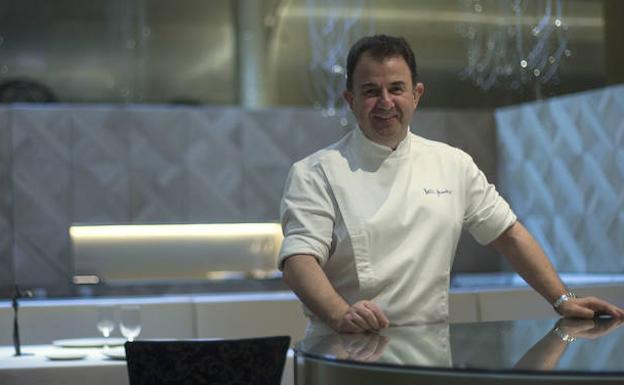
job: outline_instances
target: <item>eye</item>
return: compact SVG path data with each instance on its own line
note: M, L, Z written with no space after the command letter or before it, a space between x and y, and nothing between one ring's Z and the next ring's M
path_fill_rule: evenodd
M373 97L378 95L379 93L380 92L376 89L371 88L369 89L365 89L364 91L364 95L368 97Z
M395 87L391 87L389 91L393 94L395 95L399 95L403 93L404 91L403 87L399 86L393 86Z

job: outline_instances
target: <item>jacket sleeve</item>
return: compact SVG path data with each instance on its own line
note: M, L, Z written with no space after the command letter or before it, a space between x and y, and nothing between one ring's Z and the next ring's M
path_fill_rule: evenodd
M487 244L493 241L517 220L516 216L506 201L500 195L493 184L489 183L486 177L474 162L470 156L462 152L465 182L465 201L464 226L480 244Z
M286 182L280 207L281 222L284 238L278 258L278 269L282 269L284 261L290 256L298 254L308 254L317 258L322 267L327 261L331 245L335 216L335 207L332 201L330 187L319 165L308 165L302 161L294 164L291 168Z

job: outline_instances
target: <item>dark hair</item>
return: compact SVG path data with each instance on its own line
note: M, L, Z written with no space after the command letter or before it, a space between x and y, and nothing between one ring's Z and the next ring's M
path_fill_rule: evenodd
M413 86L416 85L418 76L416 63L414 53L405 39L401 37L396 37L384 35L376 35L360 38L351 48L348 54L347 61L347 71L346 86L348 90L351 90L353 85L353 73L358 62L363 53L370 55L374 59L380 61L390 57L401 56L405 61L410 69Z

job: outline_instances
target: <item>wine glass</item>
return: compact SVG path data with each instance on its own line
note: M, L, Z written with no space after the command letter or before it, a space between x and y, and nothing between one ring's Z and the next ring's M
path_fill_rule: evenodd
M140 307L133 305L131 306L121 306L121 314L120 327L121 333L130 343L140 334L141 330L141 326Z
M96 325L101 334L104 336L105 340L108 339L115 328L116 321L115 318L115 308L111 306L97 306L98 316L98 321ZM107 344L105 343L103 348L107 348Z

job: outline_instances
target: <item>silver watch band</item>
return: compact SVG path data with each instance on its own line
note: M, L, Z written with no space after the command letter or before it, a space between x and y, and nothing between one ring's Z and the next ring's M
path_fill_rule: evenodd
M565 302L569 300L577 297L573 292L569 291L566 292L566 293L562 295L556 300L552 303L552 306L557 313L561 314L560 310L559 309L561 305Z
M554 333L562 340L569 343L573 342L577 339L573 336L563 332L559 327L555 327L553 330Z

